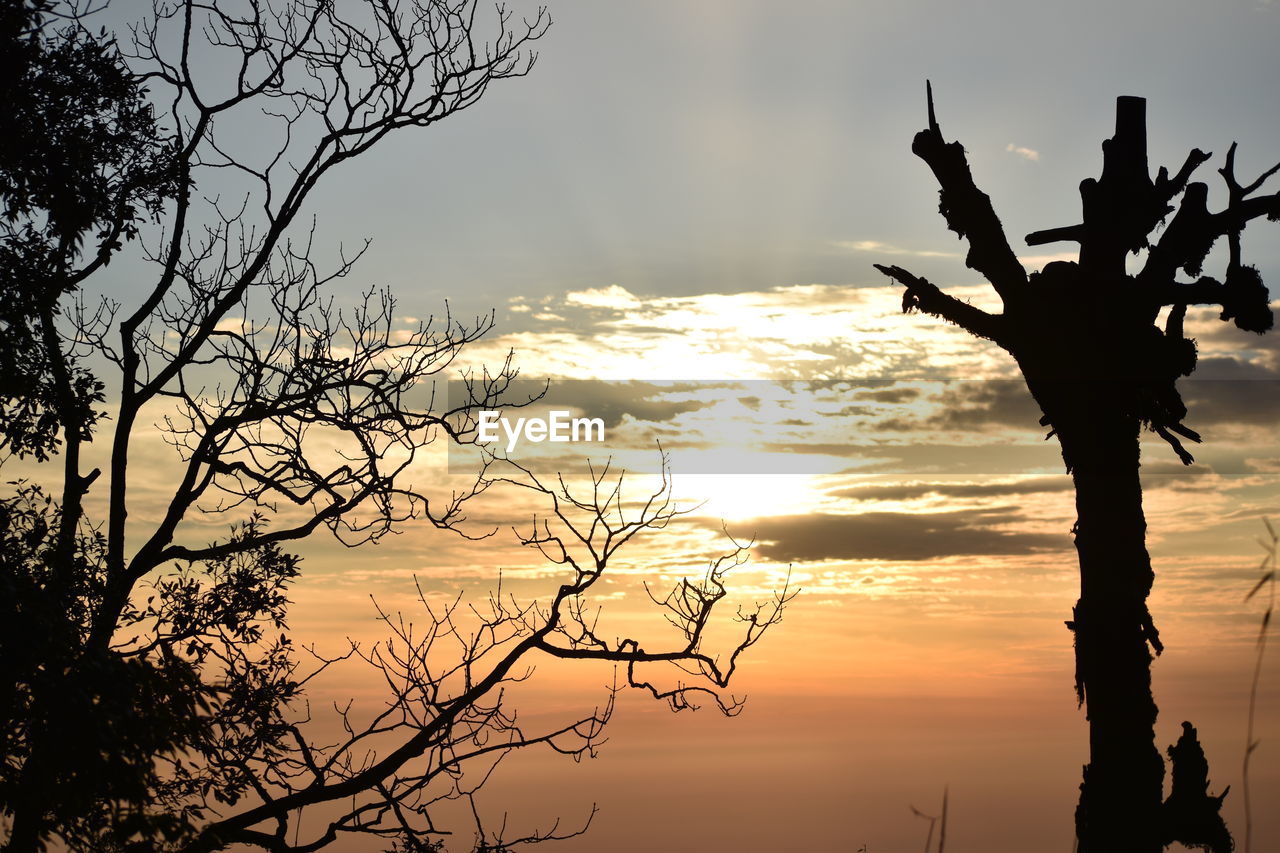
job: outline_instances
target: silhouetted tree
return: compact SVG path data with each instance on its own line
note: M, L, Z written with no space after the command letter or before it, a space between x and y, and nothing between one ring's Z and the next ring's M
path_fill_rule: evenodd
M236 844L274 851L312 851L355 832L383 849L432 850L446 830L435 822L441 801L471 798L494 761L515 749L542 745L577 757L594 749L613 702L562 728L532 732L503 704L503 690L536 655L609 661L626 667L626 683L682 706L703 690L730 714L738 704L722 696L739 654L777 620L789 593L743 615L743 634L724 665L701 647L712 611L724 598L723 573L745 557L737 545L698 583L684 581L660 607L686 639L651 653L637 640L598 637L585 605L619 546L677 516L667 480L633 513L601 473L585 498L522 471L498 479L487 465L469 486L439 497L414 481L413 465L433 442L470 442L476 409L497 405L515 372L510 363L469 379L467 399L438 407L430 387L492 323L491 315L463 324L450 316L400 329L390 294L369 292L350 310L335 308L324 287L349 273L356 258L340 254L327 274L312 256L312 233L295 222L324 176L404 127L426 127L477 102L493 82L526 74L535 59L526 49L550 24L544 11L521 23L502 7L487 24L472 0L203 3L188 1L157 5L135 30L129 57L50 2L5 3L0 23L18 78L4 80L5 138L0 160L5 217L0 343L5 359L4 446L39 472L0 502L0 826L13 853L64 846L74 851L214 851ZM346 546L372 541L408 522L457 530L465 503L501 480L516 482L553 503L550 518L523 539L564 569L565 579L545 601L522 604L496 593L486 609L428 608L425 624L383 613L393 638L372 649L352 647L339 660L363 657L388 685L387 702L366 720L346 711L338 742L317 741L301 696L309 680L338 661L299 655L286 629L287 594L300 562L285 546L327 527ZM82 287L136 236L153 273L136 304L86 307ZM177 455L140 513L136 451L162 439ZM500 850L518 843L482 826L477 808L477 849ZM677 666L683 679L663 689L640 667ZM84 444L101 434L109 412L109 445L92 458ZM208 542L207 518L223 518L227 534ZM62 478L38 467L60 451ZM518 841L557 837L554 827Z
M1173 750L1175 792L1162 804L1164 765L1153 739L1157 709L1151 693L1149 647L1159 654L1163 647L1146 603L1154 578L1146 545L1139 467L1139 434L1146 427L1166 440L1186 465L1193 461L1179 439L1201 440L1183 421L1187 413L1175 383L1196 368L1196 344L1182 333L1189 305L1211 304L1242 330L1263 333L1273 325L1267 292L1256 270L1241 261L1240 232L1255 217L1280 218L1280 195L1254 196L1273 169L1246 186L1234 176L1234 143L1221 170L1229 194L1223 210L1209 212L1206 185L1188 180L1209 155L1194 149L1174 176L1162 167L1153 181L1148 170L1144 99L1119 97L1115 135L1103 143L1103 175L1082 181L1083 223L1029 234L1030 245L1062 240L1080 243L1078 262L1053 262L1029 276L1010 247L988 196L975 185L962 145L943 141L929 90L927 128L916 135L911 150L931 167L940 185L940 209L950 229L970 242L965 264L987 278L1003 302L1003 313L992 314L958 300L898 266L875 266L904 286L903 308L938 316L1002 347L1014 357L1061 450L1076 491L1077 521L1073 529L1080 564L1081 594L1068 625L1075 634L1077 690L1090 724L1090 762L1085 768L1075 825L1082 852L1148 853L1176 841L1226 852L1231 842L1217 810L1222 797L1208 797L1205 770L1180 769L1179 760L1205 762L1191 726ZM1213 242L1225 235L1230 245L1226 274L1222 281L1200 274ZM1127 274L1126 258L1145 249L1148 253L1139 272ZM1154 244L1148 238L1170 213L1175 214ZM1186 284L1175 279L1179 270L1197 278ZM1156 323L1165 308L1169 309L1163 330Z
M153 719L141 723L119 714L102 692L121 679L132 678L139 693L153 699L157 683L132 662L79 659L80 689L63 689L62 675L72 669L78 643L73 626L84 623L97 580L91 565L101 556L102 538L83 529L81 499L96 474L82 475L81 450L102 414L103 385L82 362L83 350L64 340L59 315L82 283L101 268L178 189L171 147L159 131L144 92L108 37L91 35L81 24L75 8L39 0L4 3L0 11L0 249L0 453L46 461L61 448L65 488L57 505L26 483L0 506L0 764L0 802L7 813L20 801L44 794L24 769L33 746L54 739L81 754L81 762L61 778L61 798L48 797L47 812L55 821L83 822L91 809L81 796L89 779L102 795L124 801L138 798L151 756L186 730L166 713L184 714L184 703L157 706ZM112 720L111 745L94 742L104 729L73 724L86 714Z

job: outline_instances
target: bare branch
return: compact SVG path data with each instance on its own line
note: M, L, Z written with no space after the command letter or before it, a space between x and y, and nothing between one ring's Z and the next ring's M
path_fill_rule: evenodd
M931 167L940 185L940 210L951 230L969 241L970 246L965 265L984 275L1004 300L1016 297L1018 290L1027 284L1027 274L1010 247L1000 222L994 211L990 198L975 185L962 144L957 142L945 143L935 117L931 83L927 85L929 126L915 135L911 150Z
M903 312L915 310L938 317L959 326L975 336L993 341L1003 346L1004 320L1002 315L993 315L945 293L927 280L914 275L899 266L874 264L878 270L904 286Z
M246 755L242 762L264 781L255 803L210 824L190 850L210 850L232 841L288 851L318 849L340 833L361 833L423 845L442 834L435 815L445 802L463 800L473 807L482 848L495 850L564 836L557 826L512 839L504 827L488 831L480 819L475 797L503 757L527 748L545 748L576 759L595 753L613 711L617 684L591 713L541 732L529 731L504 704L504 688L532 676L531 659L539 653L562 659L596 660L625 666L627 686L645 691L677 710L696 707L695 696L707 697L729 716L739 711L743 700L724 695L742 653L761 639L796 593L787 584L768 602L739 609L734 619L744 627L726 659L703 648L714 611L727 596L725 573L746 561L746 546L733 541L733 550L712 561L702 581L680 580L667 597L653 600L686 637L682 645L650 652L639 638L605 639L598 631L598 615L582 602L599 583L621 547L646 530L661 530L684 511L671 502L669 477L633 507L622 498L622 477L608 479L607 468L592 475L586 495L580 495L560 479L551 487L516 465L514 477L492 480L556 497L551 517L535 524L520 540L566 570L567 576L548 601L520 604L503 592L501 581L484 606L460 607L460 598L438 605L419 589L426 624L378 610L392 637L360 655L378 673L390 698L384 709L361 725L349 709L340 709L346 740L328 747L310 744L291 726L270 755ZM305 843L279 846L310 808L345 803L323 832ZM673 667L675 682L664 687L642 667ZM282 828L273 834L255 828L268 822Z

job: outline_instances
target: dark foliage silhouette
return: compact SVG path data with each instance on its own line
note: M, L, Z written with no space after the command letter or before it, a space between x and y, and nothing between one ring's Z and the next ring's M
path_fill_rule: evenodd
M935 315L1004 348L1016 361L1052 435L1057 437L1076 492L1077 520L1073 530L1080 563L1081 593L1068 626L1075 634L1077 691L1090 725L1090 762L1085 768L1075 823L1081 851L1156 852L1173 839L1221 852L1232 846L1218 811L1221 798L1208 796L1203 755L1191 726L1170 754L1174 765L1175 792L1162 804L1164 764L1153 740L1157 709L1151 691L1149 648L1158 654L1164 649L1146 602L1154 577L1146 546L1139 464L1139 431L1149 429L1168 442L1184 464L1194 461L1181 442L1201 437L1183 423L1187 413L1175 383L1196 368L1196 346L1182 331L1189 305L1214 305L1241 330L1263 333L1273 326L1267 292L1256 269L1242 263L1240 233L1254 218L1280 219L1280 195L1255 195L1274 168L1247 185L1236 179L1234 143L1220 171L1228 192L1224 209L1210 213L1207 185L1189 180L1210 155L1194 149L1174 176L1162 167L1153 181L1148 169L1144 99L1119 97L1115 135L1104 143L1102 177L1081 182L1083 223L1029 234L1029 245L1071 240L1080 244L1078 262L1054 262L1029 276L1011 248L989 198L975 185L962 145L943 141L929 90L927 128L916 135L911 150L931 167L940 185L940 209L950 229L969 242L966 264L987 278L1003 302L1003 313L992 314L961 301L898 266L875 266L904 287L903 308ZM1230 252L1222 281L1201 273L1212 244L1225 235ZM1146 259L1137 273L1126 272L1127 256L1146 250ZM1173 213L1158 240L1149 236ZM1163 329L1157 323L1163 309L1168 309ZM1180 270L1195 280L1177 281Z
M0 267L5 293L0 311L0 450L45 459L56 445L61 427L70 424L78 437L86 437L96 417L93 404L101 400L101 386L76 358L54 345L60 300L108 261L123 241L136 236L140 218L154 215L177 191L171 149L159 135L152 111L134 77L120 59L113 40L88 34L73 18L57 17L52 1L6 2L0 12L0 194L4 209L0 235ZM88 261L77 269L76 261L84 255Z
M434 850L451 829L439 822L442 804L461 800L475 819L475 850L498 850L579 832L551 827L517 837L486 825L475 794L502 755L542 746L577 758L593 752L613 701L563 726L538 731L518 722L503 693L537 656L612 663L626 670L623 682L683 709L703 695L731 715L739 706L726 689L739 655L777 621L790 593L739 612L741 631L723 659L703 647L706 628L726 597L723 574L746 557L736 542L700 581L684 581L654 606L684 637L664 644L597 636L589 598L619 547L677 517L668 479L632 509L604 471L581 497L563 483L548 487L522 468L499 478L492 459L469 485L437 494L414 467L435 443L472 441L477 409L497 406L516 373L510 362L469 376L467 399L438 406L431 383L449 375L464 348L492 328L492 316L461 322L449 314L406 328L389 293L370 291L341 309L325 289L350 273L359 253L324 260L302 213L322 179L396 131L431 125L476 103L494 82L527 74L549 20L543 10L524 21L500 6L488 19L472 0L335 2L157 3L135 29L125 55L72 7L37 0L2 5L4 60L0 192L5 206L0 313L4 453L37 471L0 501L0 835L7 851L214 851L241 844L272 851L311 851L358 833L375 849ZM499 590L484 607L423 600L425 618L382 612L391 639L372 648L352 646L331 659L297 647L286 626L289 589L301 567L287 545L327 529L345 546L365 544L411 523L458 531L467 502L492 487L524 487L553 506L546 520L524 537L564 574L545 597L521 604ZM355 707L338 712L337 740L317 739L303 691L320 672L362 659L387 686L386 700L365 718ZM139 292L94 301L86 288L126 248L151 273ZM164 442L171 454L163 471L145 469ZM677 668L671 685L654 669Z
M0 773L0 802L7 812L44 793L41 780L25 767L32 751L56 740L61 750L80 758L60 779L61 797L48 797L49 819L72 826L92 822L94 791L121 804L137 802L152 776L151 757L190 734L196 693L179 694L178 701L158 705L154 720L131 719L126 706L134 698L113 689L128 682L149 703L166 694L165 675L135 661L78 649L90 604L104 580L96 571L106 542L96 531L81 529L83 494L97 474L82 476L80 451L100 417L104 385L81 363L82 349L65 344L57 325L65 301L177 192L171 147L159 134L150 106L110 39L90 35L70 10L36 0L5 3L0 11L0 194L3 207L0 243L0 452L45 461L61 447L65 488L57 506L37 487L25 485L0 505L0 608L0 721L4 760ZM67 689L68 672L76 672L77 688Z

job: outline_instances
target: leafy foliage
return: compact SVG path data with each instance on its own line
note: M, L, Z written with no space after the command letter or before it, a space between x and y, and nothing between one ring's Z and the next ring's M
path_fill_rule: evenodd
M48 350L61 299L138 232L140 220L158 215L165 201L178 191L172 146L161 135L145 93L104 32L93 36L75 19L55 16L53 0L6 1L0 12L0 303L0 449L44 459L57 446L59 426L68 422L87 440L97 417L92 407L102 401L102 384L68 354L59 359ZM72 265L89 240L95 260L86 269L73 274ZM61 392L69 399L54 402Z

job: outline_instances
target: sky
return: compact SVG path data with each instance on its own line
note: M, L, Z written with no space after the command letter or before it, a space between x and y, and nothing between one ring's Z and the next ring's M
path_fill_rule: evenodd
M1077 596L1070 481L1005 353L931 318L900 313L901 293L870 265L899 263L977 305L993 299L937 213L936 184L909 144L925 123L925 80L931 80L942 133L961 142L1027 268L1072 256L1064 244L1027 248L1020 235L1077 221L1079 179L1098 174L1118 95L1146 96L1151 163L1177 167L1193 146L1216 154L1199 174L1222 201L1213 171L1234 139L1241 173L1260 173L1280 157L1275 91L1280 11L1272 2L822 2L549 0L552 23L530 76L496 84L478 105L422 132L404 131L332 175L310 198L321 252L373 242L335 297L348 305L368 285L391 288L401 329L448 307L458 317L495 311L495 330L468 350L467 364L498 364L511 349L525 377L554 380L549 402L607 422L603 446L540 447L519 459L576 476L604 455L652 480L658 440L670 454L676 494L695 508L682 522L636 543L601 601L623 631L659 621L643 589L702 569L731 534L756 545L732 583L744 600L767 595L787 578L802 590L780 624L744 657L740 679L749 704L738 718L671 712L639 695L624 695L601 756L578 765L555 756L514 756L484 789L483 809L522 832L598 812L587 835L564 843L565 851L862 849L877 853L921 848L929 826L910 807L934 814L949 791L948 851L1067 850L1088 733L1073 696L1071 637L1062 624ZM1143 443L1149 539L1158 577L1151 605L1169 650L1154 666L1161 747L1173 742L1183 718L1197 722L1232 826L1240 826L1239 768L1260 604L1243 600L1256 575L1263 516L1280 520L1279 339L1244 334L1200 310L1187 325L1202 347L1199 380L1185 383L1190 425L1206 433L1196 466L1184 470L1161 440ZM371 597L389 611L417 608L415 576L430 596L482 596L495 584L533 598L558 584L554 572L508 533L537 508L518 492L496 490L474 506L467 530L500 533L480 544L420 525L367 550L348 551L321 537L303 545L306 573L293 593L293 631L325 648L380 636ZM522 716L551 721L597 702L608 673L549 669L520 695ZM1253 780L1255 804L1280 796L1280 655L1264 669ZM1276 226L1258 221L1245 232L1245 254L1267 280L1280 276ZM140 519L165 488L164 447L146 448L135 485ZM317 696L378 700L367 674L341 670L316 687ZM425 473L446 490L470 459L439 453ZM1255 850L1280 842L1280 814L1255 816Z

